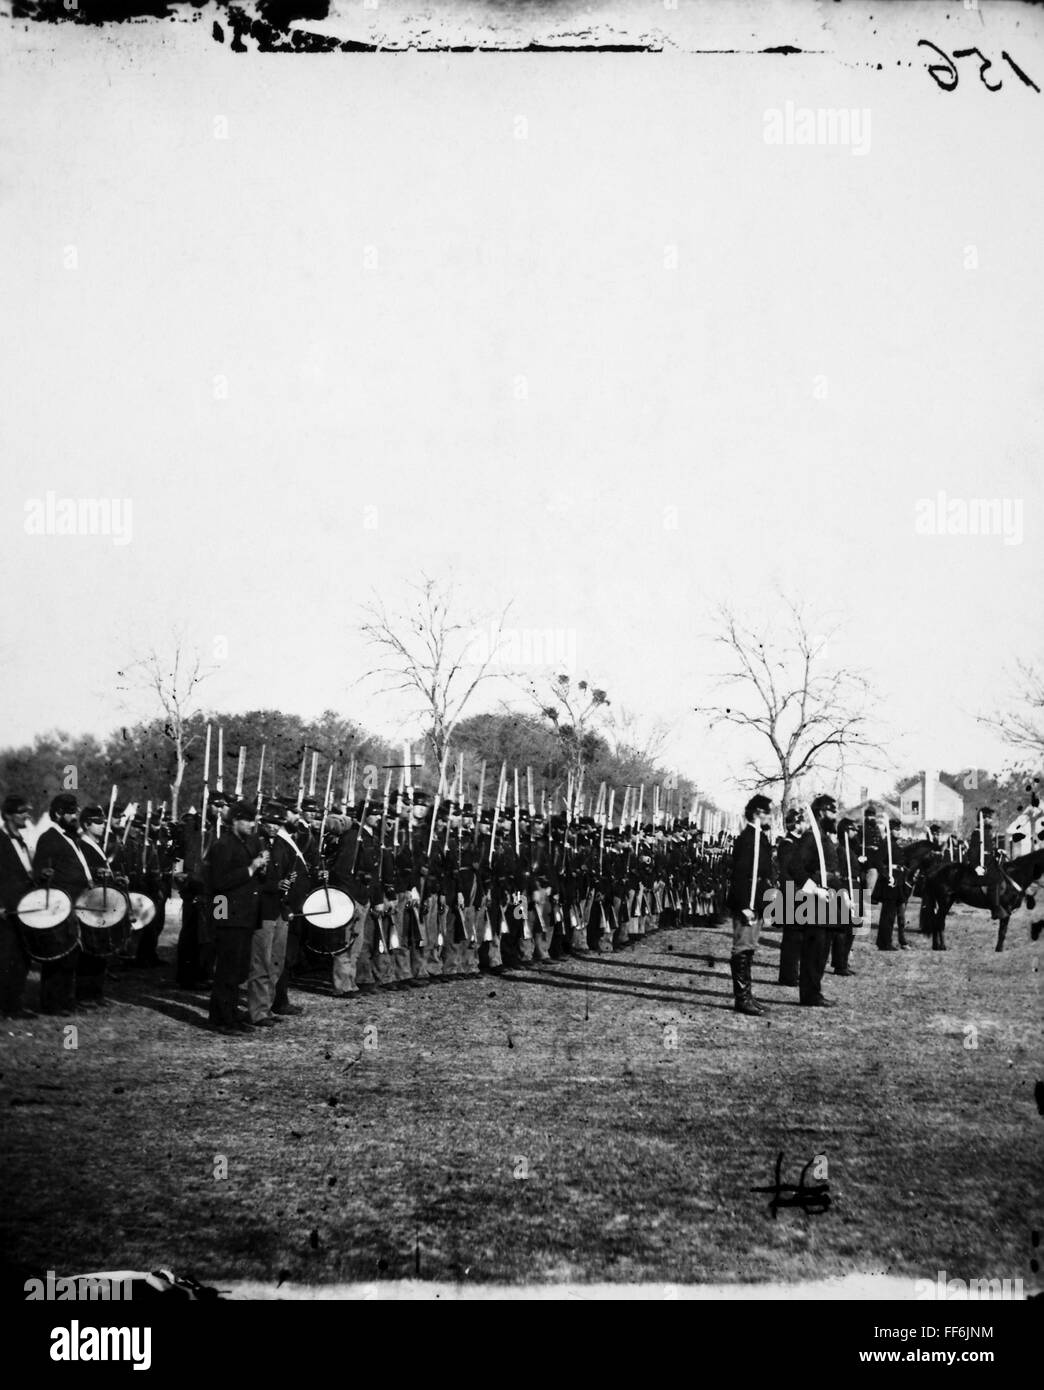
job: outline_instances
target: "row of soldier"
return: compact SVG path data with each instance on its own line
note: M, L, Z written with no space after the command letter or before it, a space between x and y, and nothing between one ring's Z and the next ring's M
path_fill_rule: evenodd
M75 905L93 884L110 884L116 893L146 895L154 908L147 925L137 921L122 956L137 966L155 966L167 901L176 886L181 899L182 921L177 950L177 983L186 988L212 984L210 1021L222 1030L267 1027L300 1009L289 1000L289 983L301 963L326 964L335 996L346 997L384 987L418 987L439 980L545 962L567 954L620 949L662 925L721 915L727 886L729 835L707 837L687 826L628 823L614 829L602 819L529 816L519 808L476 815L474 809L408 788L406 802L393 810L369 800L330 814L311 797L292 805L271 797L258 806L215 793L204 801L206 824L190 811L175 827L128 813L121 833L109 838L113 814L64 792L50 803L51 824L31 850L24 833L33 813L25 797L5 799L0 854L4 914L0 936L0 1012L20 1011L30 960L40 963L42 1011L53 1014L103 1004L105 975L113 962L72 935L60 954L33 950L45 933L24 930L17 909L28 888L43 883ZM248 1013L240 1015L236 998L245 983Z
M289 986L302 957L327 962L334 996L345 998L385 988L415 988L483 972L542 965L566 955L622 949L662 926L721 914L727 885L728 837L720 834L712 845L688 826L627 825L616 830L587 816L568 823L563 817L477 811L469 804L437 800L411 788L401 808L368 801L329 815L310 797L297 806L271 798L261 804L210 800L213 826L186 856L178 975L185 986L201 982L213 968L210 1022L224 1032L270 1026L301 1008L289 999ZM247 1017L237 1013L237 987L247 985Z
M772 802L762 794L752 797L745 808L746 826L736 839L732 857L729 902L733 926L731 964L736 1012L757 1017L765 1012L764 1005L753 997L752 966L765 922L782 927L778 983L798 987L800 1004L811 1007L830 1007L835 1001L824 996L821 984L829 961L836 976L854 976L850 957L857 927L870 925L873 902L881 904L876 947L884 951L907 948L905 913L908 890L898 819L879 820L873 806L868 807L861 824L850 818L839 819L836 798L825 794L814 799L809 810L790 806L785 817L785 832L773 846L768 834L772 818ZM898 946L892 941L897 928Z
M746 826L736 838L732 851L729 902L733 925L731 962L736 1012L754 1016L764 1014L764 1006L753 997L752 968L762 928L768 922L782 928L778 983L798 987L801 1005L826 1008L836 1002L823 996L822 981L829 962L836 976L854 976L850 960L856 929L871 930L874 904L880 907L875 941L878 951L908 950L906 907L912 893L923 884L923 875L946 860L971 862L981 877L990 909L996 917L999 891L1005 877L1004 856L992 832L992 809L984 808L968 845L953 835L944 837L937 825L928 826L924 840L908 841L898 817L882 815L871 802L860 820L839 816L836 798L823 793L806 809L794 805L785 812L785 832L773 845L769 837L773 807L767 796L753 796L744 810Z
M146 968L160 965L157 945L164 926L166 902L170 896L178 841L174 826L159 824L149 827L131 811L120 834L110 840L111 818L100 805L80 805L74 793L60 793L49 803L50 824L31 846L27 834L33 813L29 799L14 792L3 799L0 850L0 1013L17 1016L23 1012L27 973L34 960L40 967L40 1011L65 1015L78 1007L97 1007L105 1004L105 982L111 968L111 944L120 934L105 934L105 946L84 949L74 907L97 885L106 885L113 905L120 905L126 928L120 955L124 965ZM36 922L24 908L36 887L69 909ZM124 905L133 897L149 906L140 917L133 918Z
M810 813L791 808L783 837L770 844L771 804L764 796L747 803L747 827L735 843L725 834L709 839L685 823L606 825L606 818L485 813L412 790L394 808L369 801L327 813L314 798L233 803L220 792L205 800L205 826L192 811L175 827L131 814L109 844L112 814L62 793L50 805L52 824L31 852L22 834L32 811L24 798L10 795L4 802L0 865L5 924L0 945L0 1011L21 1009L29 953L15 925L18 901L28 885L41 881L65 892L72 903L92 883L109 882L119 891L145 894L155 910L129 941L134 965L153 966L172 888L181 892L182 921L177 952L177 983L186 988L212 986L210 1022L223 1031L266 1028L301 1009L289 1000L290 981L305 964L326 966L335 996L348 997L382 987L409 988L481 972L540 965L566 955L622 949L661 926L714 919L727 904L734 918L733 983L737 1010L754 1013L749 970L766 903L777 903L771 919L782 928L779 983L800 988L801 1003L822 1006L821 980L829 958L837 975L853 974L849 961L855 926L880 902L879 949L907 948L905 906L910 890L898 821L884 822L870 807L861 823L836 820L836 801L819 797ZM41 963L41 1009L55 1013L103 1002L108 960L78 947ZM846 920L819 924L797 921L796 904L812 892L807 869L831 871L821 888L850 901ZM752 864L753 824L759 825L759 864ZM240 1015L237 998L245 984L248 1012Z

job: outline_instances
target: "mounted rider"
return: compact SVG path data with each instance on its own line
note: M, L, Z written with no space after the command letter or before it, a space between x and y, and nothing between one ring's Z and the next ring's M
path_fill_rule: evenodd
M1001 913L1000 897L1005 881L1021 894L1020 886L1010 876L1005 869L1006 857L1004 851L997 839L993 826L994 811L989 807L980 808L977 825L969 842L967 862L972 865L976 876L983 880L992 920L999 920Z

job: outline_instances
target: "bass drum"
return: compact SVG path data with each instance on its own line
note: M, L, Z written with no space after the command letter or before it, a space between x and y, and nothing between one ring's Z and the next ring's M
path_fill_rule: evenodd
M299 911L305 922L304 945L317 956L330 957L341 954L348 949L349 925L355 914L355 903L343 890L322 886L308 895Z
M26 893L19 901L16 914L22 927L23 940L30 957L38 963L56 961L66 956L80 944L79 923L68 895L61 890L52 888L34 888Z
M76 900L76 915L79 920L81 944L85 953L94 956L104 957L117 952L125 940L129 930L127 922L129 907L126 895L107 884L84 889Z

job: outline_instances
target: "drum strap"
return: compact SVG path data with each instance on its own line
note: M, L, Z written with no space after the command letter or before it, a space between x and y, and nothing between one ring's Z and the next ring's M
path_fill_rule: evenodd
M300 849L294 840L286 831L283 827L280 827L276 838L283 840L287 843L306 870L309 868L306 860Z
M18 833L12 834L5 829L4 832L11 840L16 852L28 873L32 875L32 860L26 843Z
M85 837L81 839L84 849L92 852L100 862L96 865L100 869L109 870L109 865L108 856L92 841ZM88 868L88 876L93 877L90 873Z
M93 877L83 853L79 845L75 839L66 835L65 837L76 854L85 872L88 882L88 886L93 886Z

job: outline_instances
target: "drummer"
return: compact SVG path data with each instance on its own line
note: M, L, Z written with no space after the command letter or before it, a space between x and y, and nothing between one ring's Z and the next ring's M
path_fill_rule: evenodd
M37 879L44 885L63 891L73 905L83 889L91 885L91 874L78 840L79 814L77 797L71 793L63 792L54 797L48 810L53 824L41 834L35 849L34 868ZM58 959L41 962L41 984L40 1001L42 1013L63 1014L75 1010L77 973L82 952L78 945ZM78 922L72 909L69 920L78 928Z
M5 796L1 808L3 830L0 834L0 1015L19 1016L27 1013L23 1003L29 961L16 916L16 908L21 897L33 887L32 856L23 835L31 814L30 802L18 793Z
M102 846L106 823L106 813L100 805L88 805L81 810L79 818L81 830L79 845L93 881L99 883L112 880L108 856ZM106 957L85 951L80 955L76 981L76 999L79 1004L90 1007L105 1006L104 988L107 965Z
M312 865L318 861L318 838L310 835L305 847L299 843L294 834L298 818L292 807L282 805L282 824L278 823L274 814L270 821L272 855L261 892L263 918L266 896L271 897L271 882L275 882L279 889L279 914L286 926L285 949L281 969L278 974L271 1011L276 1016L300 1015L304 1012L303 1007L289 1001L289 985L299 958L304 929L304 920L300 915L300 909L312 888Z

